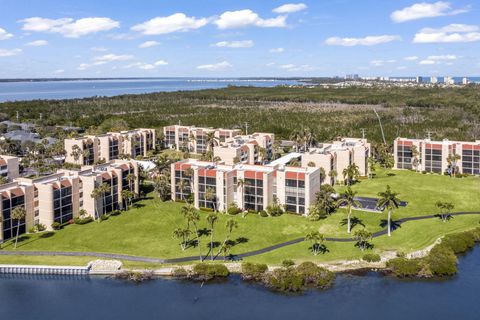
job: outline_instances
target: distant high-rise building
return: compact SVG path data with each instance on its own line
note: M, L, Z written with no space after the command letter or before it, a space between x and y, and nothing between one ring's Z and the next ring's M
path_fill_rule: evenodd
M465 76L462 80L462 84L464 85L468 85L470 82L468 78L466 77Z
M357 74L349 74L345 76L345 79L348 80L357 80L359 79L359 75Z
M416 82L419 83L423 83L423 78L421 76L417 76L416 78Z
M453 85L455 83L453 78L450 76L445 76L444 79L444 83L447 85Z
M430 83L435 84L439 83L438 82L438 78L434 76L431 76L430 81Z

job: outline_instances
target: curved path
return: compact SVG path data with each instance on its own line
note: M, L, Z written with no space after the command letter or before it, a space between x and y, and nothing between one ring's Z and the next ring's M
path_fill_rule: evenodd
M117 254L90 252L61 252L39 251L7 251L1 250L0 255L11 256L17 255L30 256L57 256L80 257L92 257L123 260L136 262L157 263L163 264L166 263L177 263L195 261L199 259L199 256L194 256L168 259L154 258ZM299 243L304 241L304 238L299 238L288 241L253 251L248 252L231 256L220 256L215 259L222 260L239 259L258 255L291 245ZM434 218L438 219L438 215L425 215L427 216L422 216L402 218L394 221L395 225L399 226L404 222L430 219ZM324 240L334 242L352 242L356 240L350 238L334 238L328 237ZM450 214L451 216L472 215L480 215L480 212L457 212ZM373 233L372 237L375 238L387 234L387 229L386 229ZM210 258L207 255L205 259Z

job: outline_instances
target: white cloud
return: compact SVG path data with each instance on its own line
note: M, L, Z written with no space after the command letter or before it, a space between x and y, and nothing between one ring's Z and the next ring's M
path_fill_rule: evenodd
M393 12L390 16L393 22L399 23L414 20L425 18L429 18L449 15L450 16L459 14L464 13L469 11L468 7L461 9L452 9L450 2L440 1L433 3L427 3L425 2L413 4L412 6L401 9Z
M251 40L245 40L241 41L224 41L218 42L213 46L219 47L238 48L249 48L254 46L254 42Z
M0 40L5 40L9 39L13 37L13 34L7 32L5 29L1 28L0 29Z
M405 66L399 66L395 68L398 70L404 70L408 68Z
M451 61L457 60L458 57L456 55L448 54L446 55L432 55L420 61L419 62L420 65L429 65L440 64L445 63L443 64L451 65L452 63Z
M48 45L48 41L44 40L35 40L37 41L33 41L26 44L26 46L44 46Z
M286 50L284 48L280 47L278 48L273 48L268 51L271 53L282 53Z
M383 66L384 65L384 61L382 60L372 60L371 62L370 60L370 65L377 67Z
M305 71L310 71L314 69L309 65L305 64L303 65L287 64L283 64L285 65L280 65L279 68L290 72Z
M145 35L153 35L166 34L176 32L184 32L200 28L204 26L208 23L208 19L204 18L187 17L184 13L176 13L170 16L162 17L157 17L134 26L130 29L140 32Z
M148 48L156 46L160 44L159 42L155 41L147 41L145 42L144 42L137 47L142 48Z
M50 19L38 17L32 17L19 21L24 23L22 29L22 30L36 32L41 32L58 33L70 38L77 38L84 35L111 30L115 28L119 28L120 24L119 22L105 17L92 17L75 20L71 18Z
M80 64L77 68L77 70L85 70L93 66L97 66L106 64L111 62L124 61L130 60L134 58L134 56L130 55L123 55L109 54L105 54L107 55L97 56L93 58L91 63L84 63Z
M66 71L63 69L58 69L53 72L55 74L62 74Z
M441 61L450 60L456 60L457 58L457 56L455 55L451 55L452 54L448 55L441 55L429 56L428 55L427 60Z
M266 19L261 18L258 14L249 9L234 11L227 11L220 15L220 17L216 20L214 22L219 29L223 29L240 28L251 26L264 27L286 27L286 16L279 16L274 18Z
M418 60L418 56L407 56L409 57L405 57L404 60L409 61L413 61Z
M0 57L5 57L18 55L18 54L22 53L22 50L20 49L1 49L0 47Z
M345 38L333 37L329 38L324 42L328 45L352 46L362 45L365 46L369 46L376 45L384 43L393 42L391 41L401 40L400 36L394 35L381 35L379 36L369 36L362 38Z
M232 67L234 66L227 61L223 61L215 64L211 64L201 65L197 66L197 69L211 71L221 71Z
M99 52L103 52L108 51L108 49L103 47L94 47L90 48L92 51Z
M155 62L154 65L156 66L160 66L169 65L167 64L169 63L164 60L159 60Z
M108 55L98 56L94 57L93 60L95 61L94 64L97 65L103 64L115 61L123 61L130 60L134 58L134 56L130 55L122 55L110 54L106 54Z
M274 9L273 8L273 12L281 14L285 14L297 12L307 9L307 5L306 5L303 3L299 3L297 4L285 4L281 6Z
M448 43L471 42L480 41L480 29L477 25L455 24L451 24L444 27L435 29L436 28L424 28L419 31L415 36L413 40L414 43Z

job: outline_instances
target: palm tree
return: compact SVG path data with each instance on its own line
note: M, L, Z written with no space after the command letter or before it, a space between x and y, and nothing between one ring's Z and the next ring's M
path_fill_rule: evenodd
M215 190L213 188L209 187L207 187L204 194L205 200L210 201L212 202L214 211L216 212L217 211L216 200L217 202L216 194Z
M97 186L92 192L90 196L96 200L103 198L102 209L102 215L106 213L106 209L105 205L106 201L106 194L110 192L112 190L111 189L110 185L104 182L99 186ZM97 208L97 206L95 203L95 210L98 216Z
M338 174L336 170L331 170L328 174L328 175L331 179L331 184L334 185L335 183L336 177L337 179Z
M228 241L234 228L235 229L238 228L238 223L234 219L230 219L226 221L225 226L226 227L228 232L225 239L222 244L219 251L216 256L218 257L218 256L222 251L224 247L228 244Z
M128 190L122 190L121 193L122 199L124 199L125 203L125 210L128 210L128 205L132 203L131 202L135 195L132 191Z
M453 154L449 154L449 155L447 158L447 162L449 163L453 177L455 177L457 169L457 163L461 158L462 157L458 154L454 153Z
M372 238L372 233L365 229L360 229L355 232L353 237L357 242L357 246L363 251L368 248L369 244L369 240L373 239Z
M180 239L182 240L180 245L183 252L186 248L189 235L190 237L191 232L189 229L185 229L177 228L173 231L173 237L176 239Z
M388 224L388 235L390 238L391 234L391 216L392 212L394 209L399 207L401 201L398 197L398 193L392 191L389 185L387 185L387 189L383 192L379 192L378 195L380 197L377 201L377 207L381 209L382 211L386 209L388 210L388 216L387 220Z
M185 197L184 192L187 186L188 186L186 180L182 179L180 179L177 184L177 188L178 188L181 194L181 198L186 202L187 202Z
M319 254L321 252L323 241L324 243L325 238L323 234L321 234L317 231L312 231L305 236L305 241L309 241L312 242L312 252L315 256Z
M412 164L416 171L418 171L419 165L420 164L419 155L420 155L418 149L416 145L412 145L411 149L413 160L412 159Z
M376 169L375 164L376 166L376 162L375 158L371 157L368 157L368 178L372 178L374 173Z
M347 227L347 233L351 233L351 220L352 208L355 207L361 207L361 203L355 199L356 192L351 189L349 185L345 192L341 194L340 198L337 203L341 206L346 206L348 211L347 222L348 220Z
M189 208L188 212L187 217L186 217L189 224L191 223L194 227L197 240L197 245L199 249L199 257L200 261L203 261L202 255L201 253L200 236L198 228L198 223L200 220L200 215L198 211L192 206L194 205L190 205Z
M206 138L205 142L208 147L208 150L213 152L213 148L215 145L215 144L217 141L215 137L215 132L213 131L206 133Z
M14 247L16 250L19 235L19 231L21 223L21 221L25 219L26 215L26 211L24 207L22 207L18 206L20 207L15 207L11 212L11 218L12 220L16 220L17 224L16 238Z
M296 130L293 130L289 137L290 141L291 139L294 143L296 153L299 149L299 145L302 138L300 132Z
M154 189L157 194L162 201L165 201L169 199L171 191L170 178L164 175L161 175L161 176L154 178L153 183L154 181Z
M207 222L210 227L210 235L211 239L210 244L211 260L213 260L213 241L214 227L216 223L218 220L218 216L216 213L212 213L212 212L208 214L206 218Z
M353 181L357 179L359 175L359 167L354 163L351 164L343 169L342 173L344 178L346 181L348 186L350 186L351 185Z
M308 162L307 166L310 167L316 167L316 166L315 162L311 161L309 162Z
M320 167L319 172L320 180L320 184L323 184L324 180L325 182L326 177L326 173L324 168L322 167Z
M72 156L75 162L75 164L78 164L79 159L82 154L81 150L79 146L75 144L75 145L72 146L72 152L71 150L70 156Z
M134 184L136 180L136 176L132 173L128 173L126 177L126 181L128 182L130 190L131 192L134 189L132 184Z
M447 202L437 201L436 203L436 207L440 209L440 216L443 222L446 222L450 216L451 211L453 210L455 206L454 205L453 203Z

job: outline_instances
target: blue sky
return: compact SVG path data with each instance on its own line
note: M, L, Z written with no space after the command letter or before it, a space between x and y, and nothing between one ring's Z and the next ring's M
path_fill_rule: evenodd
M473 0L444 1L326 0L283 1L263 0L178 0L174 1L146 0L86 0L78 1L52 0L33 1L19 0L0 0L0 78L23 77L44 77L201 76L205 77L256 76L331 76L355 73L366 76L390 76L437 75L480 76L480 3Z

